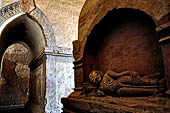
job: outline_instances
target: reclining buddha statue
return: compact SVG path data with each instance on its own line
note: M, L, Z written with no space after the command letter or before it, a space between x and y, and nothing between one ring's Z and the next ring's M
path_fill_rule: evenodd
M147 96L151 96L164 93L166 89L165 87L165 83L164 79L158 79L161 73L155 73L150 75L142 76L137 72L133 71L126 71L119 73L115 72L111 70L107 70L105 74L103 74L103 72L95 70L96 71L92 71L89 75L89 79L90 83L96 86L96 96L103 96L107 95L123 97L126 96Z

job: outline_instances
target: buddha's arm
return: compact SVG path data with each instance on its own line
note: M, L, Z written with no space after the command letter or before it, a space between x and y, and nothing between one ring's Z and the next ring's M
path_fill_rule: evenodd
M126 71L119 73L115 72L111 70L108 70L105 74L109 75L110 77L116 80L117 79L124 76L129 76L130 75L130 71Z
M164 79L160 80L155 80L157 79L153 80L155 79L142 79L144 78L141 79L142 81L141 85L147 85L145 86L156 85L162 85L164 83Z
M148 79L142 78L138 76L137 78L137 76L133 76L135 78L132 78L132 76L123 76L125 77L122 77L118 79L120 83L124 84L125 85L132 85L136 86L134 85L139 86L153 86L157 85L155 86L159 85L163 85L164 81L164 79L160 80L156 79Z
M161 73L158 72L153 74L148 75L141 77L144 79L158 79L159 77L160 75L161 77Z

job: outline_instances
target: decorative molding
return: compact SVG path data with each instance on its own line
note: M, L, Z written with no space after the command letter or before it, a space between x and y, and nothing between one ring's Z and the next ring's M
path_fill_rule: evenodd
M37 66L43 63L42 60L43 62L44 57L48 55L51 56L62 57L66 58L67 57L73 58L73 55L71 54L58 53L50 52L43 52L40 56L35 59L32 60L29 66L30 67L34 67L36 64Z
M156 27L156 31L158 32L170 26L170 22L168 22L168 23L160 25L161 26Z
M159 42L161 43L167 41L169 41L170 40L170 36L166 36L166 37L160 39Z
M52 26L49 21L48 19L41 10L38 8L38 7L29 14L32 16L36 19L43 29L45 37L46 37L47 43L47 48L49 48L45 50L48 50L50 47L51 49L54 48L56 45L56 40L54 32Z
M15 2L15 3L8 5L0 9L0 26L9 18L23 12L21 10L21 4L20 6L19 2Z

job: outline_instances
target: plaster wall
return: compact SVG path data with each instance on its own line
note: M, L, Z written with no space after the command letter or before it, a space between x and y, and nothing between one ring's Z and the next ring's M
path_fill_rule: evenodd
M35 0L37 7L46 15L53 27L56 39L56 45L60 47L65 47L72 48L72 41L78 39L78 22L79 16L81 9L82 8L85 1L86 0ZM17 0L1 0L2 3L1 7L3 7L14 2L19 1Z
M46 108L45 109L47 113L59 113L63 110L60 109L63 107L61 103L61 98L63 97L67 97L72 91L73 93L74 83L74 76L73 66L72 61L73 63L73 58L71 57L52 56L47 55L47 59L46 70L50 70L46 72L46 75L50 75L46 77L46 98L48 98L48 100L46 104ZM57 82L54 82L55 81Z
M45 14L48 18L53 27L56 39L56 45L60 47L65 47L72 48L72 41L78 39L78 21L80 12L83 5L85 1L86 0L35 0L35 1L37 5Z
M6 84L3 84L0 88L0 108L3 107L11 107L25 104L27 102L29 93L29 84L30 70L28 66L29 60L30 62L29 52L23 45L19 44L15 44L9 47L8 48L4 54L3 60L2 71L2 77L4 77L6 81Z

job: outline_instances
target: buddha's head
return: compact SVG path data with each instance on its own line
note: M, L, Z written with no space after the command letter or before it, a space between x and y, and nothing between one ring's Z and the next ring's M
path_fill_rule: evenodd
M103 72L95 70L93 71L89 74L89 78L90 82L97 85L98 84L99 84L102 79L103 75Z

